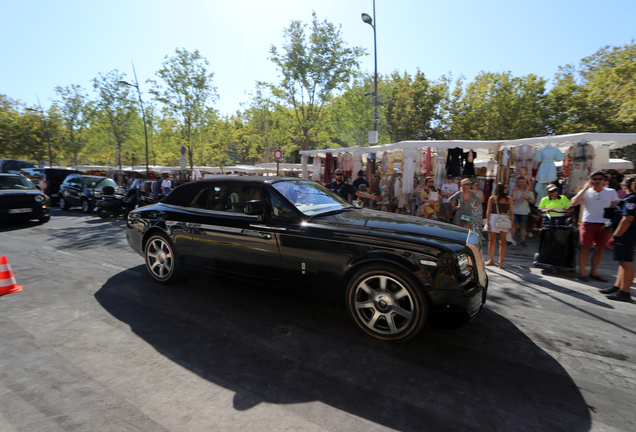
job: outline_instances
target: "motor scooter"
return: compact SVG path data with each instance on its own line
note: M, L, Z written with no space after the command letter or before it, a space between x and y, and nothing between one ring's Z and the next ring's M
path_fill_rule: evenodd
M100 218L105 219L122 215L125 219L129 212L140 206L155 204L157 201L135 186L130 188L126 195L114 193L114 188L106 186L102 190L102 199L96 203L95 211Z

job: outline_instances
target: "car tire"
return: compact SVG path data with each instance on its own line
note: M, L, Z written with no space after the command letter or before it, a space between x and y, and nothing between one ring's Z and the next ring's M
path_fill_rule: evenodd
M181 267L179 258L176 253L176 249L173 244L166 235L158 233L151 236L146 243L144 250L144 254L147 270L154 279L160 282L167 283L173 282L181 278Z
M111 216L111 212L105 210L101 208L98 208L97 213L98 216L103 219L107 219Z
M60 209L64 210L68 210L70 207L69 203L66 200L63 194L60 193L58 201L58 205Z
M403 342L417 335L422 328L428 315L428 304L426 296L421 292L412 276L395 267L384 265L378 265L371 267L366 267L356 272L352 278L347 289L346 298L347 309L355 324L366 334L375 339L386 342Z
M43 224L44 223L46 223L50 221L50 215L48 216L44 216L46 217L39 218L39 222Z
M89 199L83 198L81 202L81 206L82 210L85 214L89 214L92 213L93 209L92 209L88 200Z

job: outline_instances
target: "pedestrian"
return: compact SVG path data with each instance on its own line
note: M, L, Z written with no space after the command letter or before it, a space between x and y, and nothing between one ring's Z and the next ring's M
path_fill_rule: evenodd
M468 179L464 179L460 181L461 186L461 190L452 195L449 200L456 212L454 219L454 223L463 227L471 229L472 224L472 219L473 211L477 206L481 204L479 197L470 190L472 182Z
M354 186L348 183L343 180L343 171L340 169L336 169L334 172L335 181L332 182L325 185L326 188L329 189L337 194L342 197L345 201L350 202L349 195L351 195L363 198L368 198L373 200L377 200L379 198L374 194L370 194L366 192L362 192L357 190Z
M434 185L434 179L431 177L427 177L425 180L425 188L421 191L420 195L421 203L421 212L420 216L429 219L436 220L439 210L439 194L437 190Z
M624 179L623 184L627 186L629 193L620 203L622 217L612 237L614 241L613 259L619 262L617 275L614 286L607 289L601 290L601 293L608 294L607 298L611 300L631 302L630 288L634 280L634 251L636 247L636 177Z
M611 236L611 231L605 228L606 218L604 218L604 209L608 207L615 207L619 199L617 193L614 189L602 187L606 177L602 171L598 170L589 175L590 179L582 190L571 199L572 205L582 205L582 219L579 227L581 247L579 258L579 275L576 279L583 282L588 282L590 278L602 282L608 281L597 273L602 259L604 250ZM593 245L594 251L592 258L591 270L588 277L586 270L588 258Z
M360 190L360 185L365 185L368 190L369 186L369 182L364 178L365 172L364 170L359 170L357 174L357 179L353 181L352 185L357 189Z
M448 175L447 179L447 183L442 185L440 189L441 202L440 211L446 222L450 222L454 210L452 205L449 201L449 198L459 190L458 185L456 184L452 175Z
M560 195L558 187L552 184L547 187L548 196L542 198L539 204L538 208L541 213L544 214L542 226L553 225L565 225L567 208L571 206L570 200L564 195Z
M480 184L479 181L474 181L472 184L472 192L478 196L480 204L473 210L472 219L472 224L473 230L481 235L483 228L483 206L484 196L483 192L479 188Z
M426 189L426 178L422 177L417 183L415 187L412 191L410 196L411 200L415 203L415 208L412 214L416 216L421 216L421 191Z
M532 181L527 181L525 177L519 177L515 183L512 194L513 201L514 205L513 210L514 218L511 233L513 240L514 238L516 230L519 229L521 240L519 244L524 248L528 247L525 242L526 234L526 226L528 221L528 217L530 213L530 204L534 204L536 201L534 194L531 190Z
M503 183L498 183L494 194L489 198L487 206L486 228L489 234L489 241L488 245L489 259L485 264L488 266L494 265L494 260L497 238L497 233L499 233L499 258L498 267L504 269L503 261L505 256L507 246L505 236L512 226L513 214L513 203L512 199L508 194L509 186Z
M166 195L170 193L172 187L172 183L169 175L164 175L164 179L161 183L161 189L162 193Z

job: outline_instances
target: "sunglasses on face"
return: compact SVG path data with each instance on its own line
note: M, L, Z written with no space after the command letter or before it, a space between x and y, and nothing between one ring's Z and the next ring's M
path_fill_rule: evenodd
M601 181L605 179L601 178L594 178L591 180L596 181Z
M335 176L341 176L344 174L340 173L336 173Z

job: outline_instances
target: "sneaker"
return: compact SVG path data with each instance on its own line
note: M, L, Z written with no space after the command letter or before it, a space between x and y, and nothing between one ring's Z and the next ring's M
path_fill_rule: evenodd
M618 301L631 302L631 294L620 290L615 293L607 296L607 299L612 300Z
M601 295L602 294L606 294L606 295L615 293L620 290L619 289L619 288L615 286L613 286L613 287L600 290Z
M575 278L575 280L583 282L589 282L589 278L587 276L583 275L579 275L579 276Z
M607 283L608 281L608 280L598 275L594 275L590 274L589 277L591 279L602 282Z
M533 234L532 232L528 232L527 235L529 238L533 238Z
M527 248L527 246L525 242L526 241L523 241L520 243L521 247L526 248Z
M509 241L505 243L508 245L506 246L510 246L514 244L513 243Z

